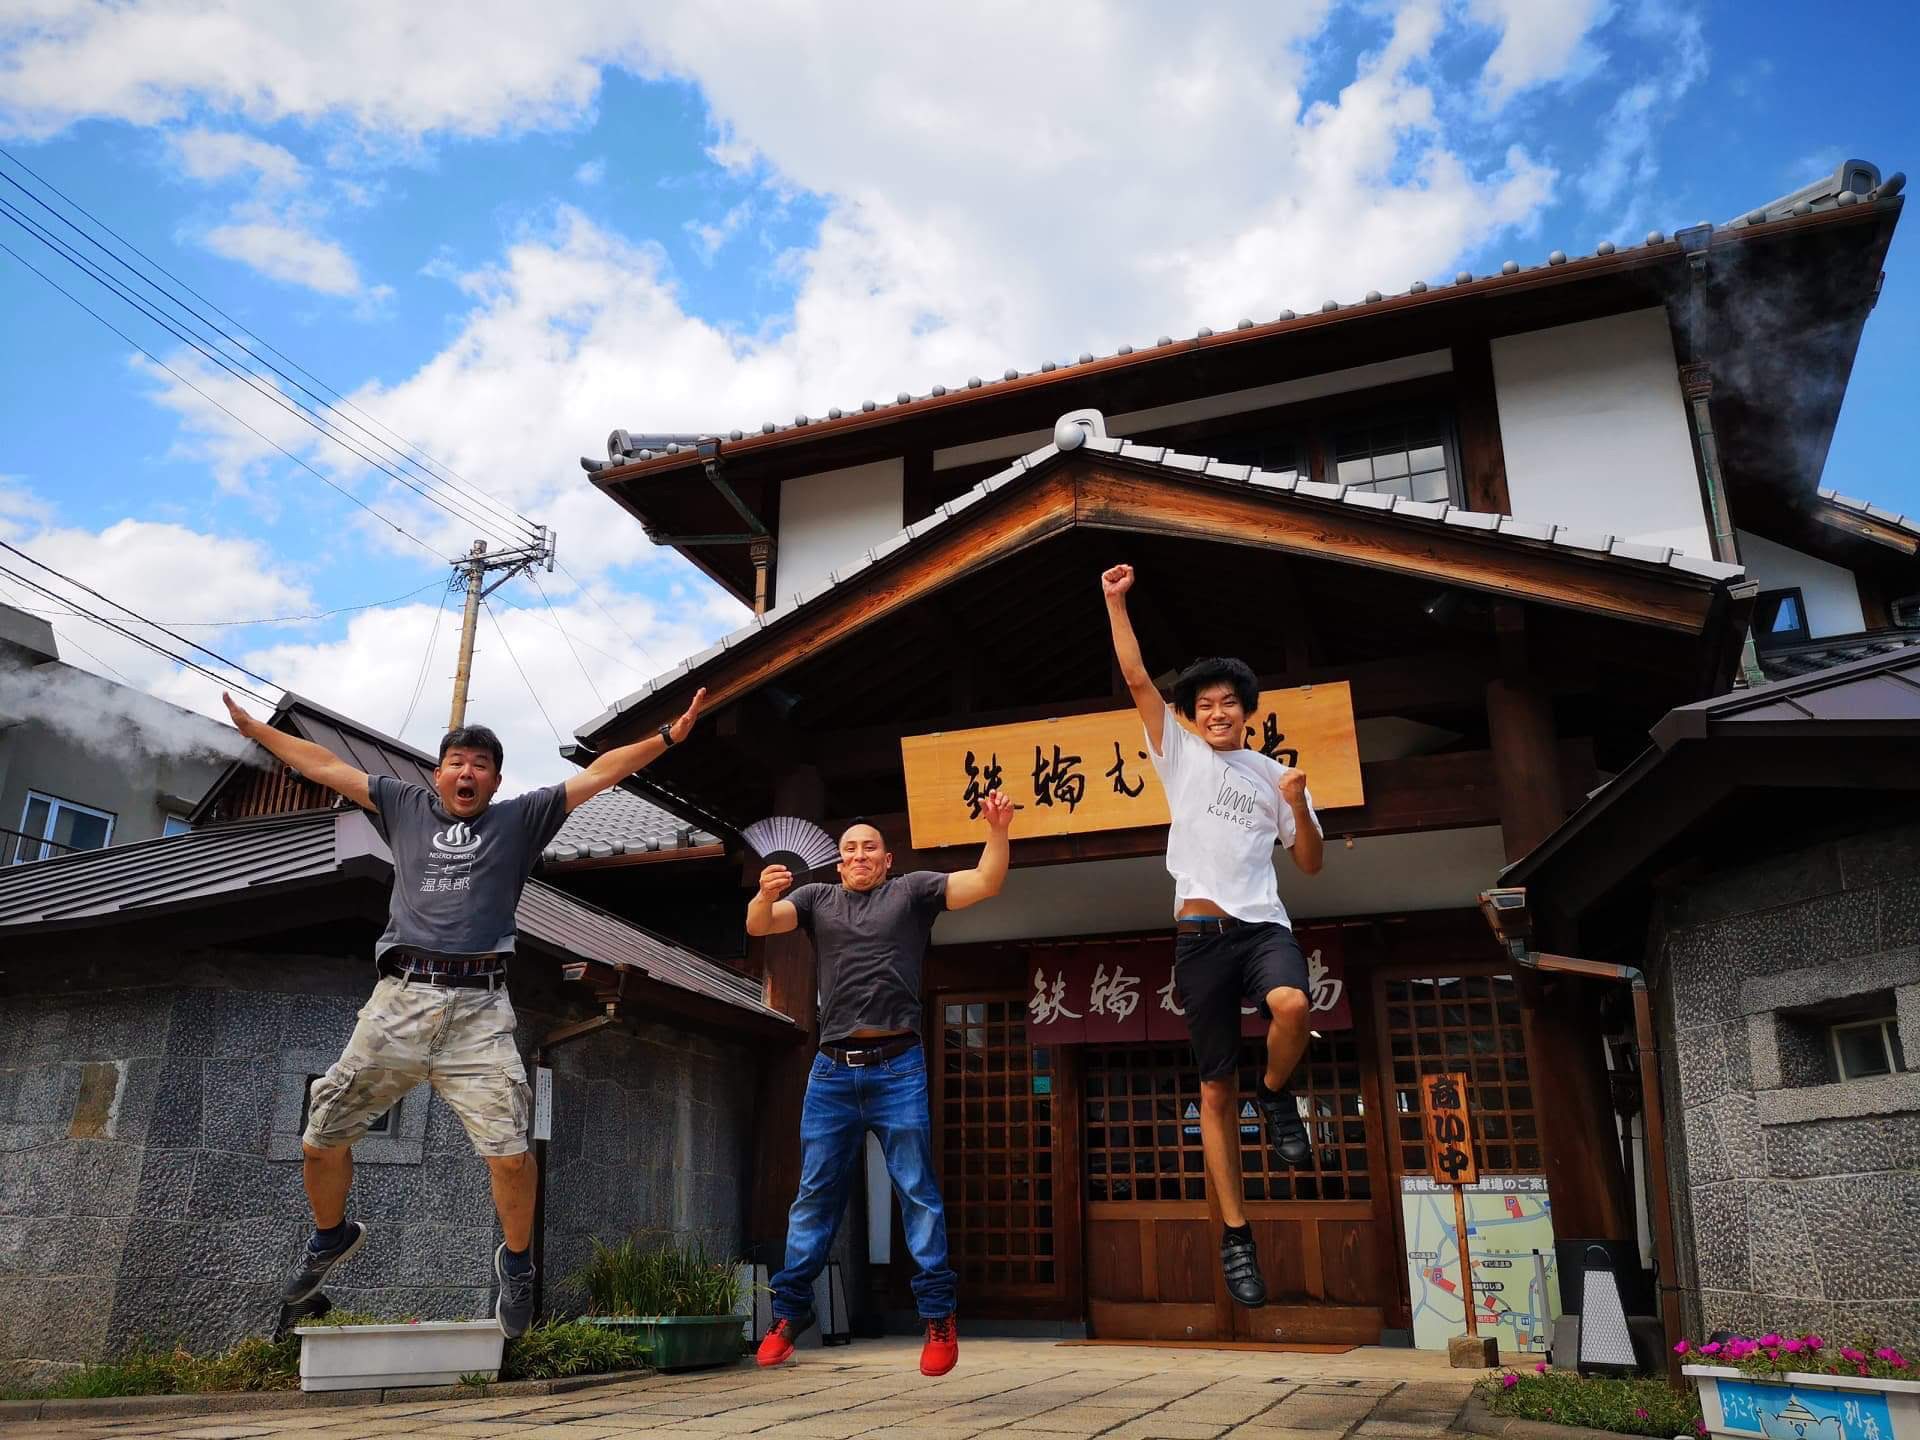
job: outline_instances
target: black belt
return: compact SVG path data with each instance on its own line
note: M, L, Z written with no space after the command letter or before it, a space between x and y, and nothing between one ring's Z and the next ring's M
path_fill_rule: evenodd
M919 1045L919 1037L914 1034L885 1039L861 1048L835 1044L823 1044L819 1049L830 1059L853 1068L862 1068L903 1054Z
M1262 922L1252 922L1225 916L1196 915L1177 917L1175 925L1189 927L1199 934L1210 931L1222 933L1248 925Z
M455 988L482 988L491 990L504 984L504 970L462 974L411 967L399 961L384 958L378 966L380 975L398 979L410 984L425 984Z

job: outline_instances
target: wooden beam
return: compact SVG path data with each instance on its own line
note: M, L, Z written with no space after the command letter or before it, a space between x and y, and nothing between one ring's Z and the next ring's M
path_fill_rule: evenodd
M1489 513L1512 514L1489 341L1482 335L1454 344L1453 352L1460 468L1466 509Z

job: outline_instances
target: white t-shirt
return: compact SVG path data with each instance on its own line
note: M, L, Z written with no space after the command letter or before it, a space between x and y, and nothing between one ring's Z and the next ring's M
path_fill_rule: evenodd
M1171 815L1166 864L1175 881L1175 910L1190 899L1207 899L1236 920L1291 924L1279 897L1273 855L1276 839L1291 849L1297 835L1293 808L1282 801L1277 787L1287 767L1252 748L1220 752L1180 724L1170 705L1163 714L1163 752L1155 752L1149 735L1148 750L1165 789ZM1308 792L1306 798L1316 831L1324 834Z

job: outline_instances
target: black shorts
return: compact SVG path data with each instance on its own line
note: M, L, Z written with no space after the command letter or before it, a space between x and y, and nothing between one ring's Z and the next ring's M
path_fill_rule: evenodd
M1175 986L1184 1011L1201 1080L1210 1080L1232 1075L1237 1069L1241 1038L1241 1004L1251 1000L1266 1017L1265 995L1277 987L1291 987L1307 994L1306 960L1290 928L1277 922L1239 923L1224 930L1177 927L1174 973Z

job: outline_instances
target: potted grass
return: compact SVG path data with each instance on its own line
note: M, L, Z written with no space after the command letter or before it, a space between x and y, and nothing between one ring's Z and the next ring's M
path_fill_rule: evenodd
M1675 1345L1685 1372L1699 1388L1705 1430L1721 1440L1920 1440L1920 1374L1899 1350L1868 1339L1838 1344L1812 1334L1793 1337L1772 1333L1759 1338L1729 1337L1698 1344L1684 1340Z
M647 1348L655 1369L674 1371L728 1363L742 1353L743 1319L736 1311L742 1292L738 1266L710 1254L703 1243L644 1245L630 1237L610 1246L595 1238L590 1260L570 1278L573 1290L583 1299L588 1323L630 1330Z

